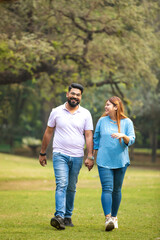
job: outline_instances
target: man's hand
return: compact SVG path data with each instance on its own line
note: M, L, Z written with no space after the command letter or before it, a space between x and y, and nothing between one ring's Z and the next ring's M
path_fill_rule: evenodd
M53 134L54 128L47 126L47 127L44 134L42 142L42 144L41 148L40 153L43 153L39 155L39 161L40 163L43 167L47 165L46 150L49 143Z
M88 167L89 172L93 167L94 165L94 161L87 158L84 163L85 163L85 166Z
M43 156L39 155L39 161L40 163L43 167L47 165L47 161L46 156Z

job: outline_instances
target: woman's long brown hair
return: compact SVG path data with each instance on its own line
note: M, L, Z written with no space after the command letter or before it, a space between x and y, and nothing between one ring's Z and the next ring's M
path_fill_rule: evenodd
M122 102L120 98L116 96L113 96L106 101L107 104L107 101L111 102L116 108L117 106L116 117L118 127L118 131L120 134L120 120L128 117L124 114L124 107ZM104 112L102 116L103 117L108 115ZM120 141L121 143L121 139L119 139Z

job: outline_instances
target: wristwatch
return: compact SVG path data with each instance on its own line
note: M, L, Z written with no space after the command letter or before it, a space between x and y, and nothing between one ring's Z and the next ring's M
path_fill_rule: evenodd
M41 153L40 151L39 155L42 156L46 156L46 153Z
M94 160L94 156L90 157L86 157L89 158L87 159Z

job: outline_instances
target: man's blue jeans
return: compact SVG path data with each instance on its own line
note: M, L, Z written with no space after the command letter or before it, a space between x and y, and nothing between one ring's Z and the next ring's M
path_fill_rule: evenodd
M56 182L56 194L55 192L56 209L55 216L60 215L63 219L64 217L71 218L72 213L74 206L74 201L76 190L76 184L78 180L78 175L83 163L83 157L72 157L59 153L54 152L53 155L53 164Z
M98 166L98 169L102 187L102 191L101 200L103 209L105 216L111 213L111 216L116 217L117 215L121 200L122 197L121 190L126 170L128 166L127 164L125 167L116 169L110 169Z

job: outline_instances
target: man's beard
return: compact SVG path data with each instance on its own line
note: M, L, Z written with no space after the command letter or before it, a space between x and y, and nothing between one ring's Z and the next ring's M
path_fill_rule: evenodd
M67 100L70 106L74 108L75 107L78 105L79 105L80 101L74 98L71 98ZM72 102L73 99L75 102Z

